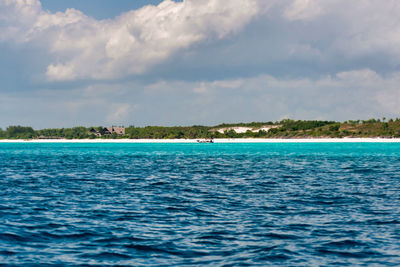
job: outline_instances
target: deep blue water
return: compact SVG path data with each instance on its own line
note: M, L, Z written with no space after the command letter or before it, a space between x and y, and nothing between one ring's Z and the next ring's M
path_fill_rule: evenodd
M197 265L201 266L246 265L304 265L381 265L400 266L400 144L15 144L0 144L0 263L14 265L44 264L67 265Z

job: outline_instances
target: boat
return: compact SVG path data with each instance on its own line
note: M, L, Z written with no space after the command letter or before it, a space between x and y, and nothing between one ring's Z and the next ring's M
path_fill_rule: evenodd
M197 143L214 143L213 139L199 139L198 138Z

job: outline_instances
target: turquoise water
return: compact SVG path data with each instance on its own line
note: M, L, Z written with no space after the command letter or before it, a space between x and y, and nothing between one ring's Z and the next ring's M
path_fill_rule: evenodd
M11 265L45 264L64 265L199 265L203 266L270 265L377 265L400 266L400 144L347 143L337 144L62 144L2 143L0 147L0 263Z

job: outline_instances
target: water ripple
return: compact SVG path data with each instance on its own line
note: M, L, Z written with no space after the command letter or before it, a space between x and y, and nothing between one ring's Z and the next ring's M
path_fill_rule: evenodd
M0 144L0 263L8 265L149 265L153 266L178 265L215 266L337 265L342 266L365 265L400 266L400 144L147 144Z

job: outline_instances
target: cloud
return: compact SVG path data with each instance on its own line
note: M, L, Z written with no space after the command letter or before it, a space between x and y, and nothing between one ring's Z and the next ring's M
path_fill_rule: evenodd
M127 12L112 20L95 20L74 9L68 9L64 12L51 13L42 9L39 0L5 0L0 5L0 19L6 23L6 27L2 27L1 40L13 40L20 43L27 42L33 42L48 48L53 61L47 67L46 76L50 81L85 79L111 79L134 74L141 74L153 65L161 62L179 50L187 48L200 42L223 38L242 29L246 25L259 13L259 8L256 0L232 0L228 1L212 0L186 0L182 2L177 2L166 0L156 6L149 5L137 10Z
M206 82L193 82L166 84L157 84L160 88L168 87L172 95L181 94L190 90L196 97L188 102L186 114L196 119L201 121L211 120L215 123L227 121L252 121L257 120L261 121L276 120L283 118L283 114L287 117L298 119L330 119L334 120L365 119L378 116L394 117L398 116L400 109L397 104L400 98L400 73L397 72L387 76L383 76L370 69L343 71L332 75L327 75L316 78L279 78L266 74L253 77L230 80L221 80ZM154 84L151 89L154 93Z
M316 0L295 0L292 4L287 7L284 12L284 16L289 20L309 20L314 18L322 13L322 9L318 3L322 1Z
M394 117L399 115L400 83L399 64L400 56L400 2L393 0L245 0L186 0L182 2L165 1L160 4L126 12L113 19L97 20L73 8L54 13L44 10L38 0L0 0L0 63L0 68L3 84L0 88L0 120L2 124L33 124L39 127L110 124L143 125L212 124L231 121L277 120L284 116L299 119L329 119L342 120L385 116Z
M333 74L351 69L371 69L381 74L398 71L398 63L400 59L400 21L396 18L400 17L400 2L396 1L358 0L351 1L337 0L329 0L297 1L293 0L271 1L259 1L259 7L264 3L269 3L267 11L258 14L243 30L234 35L219 40L215 42L205 42L180 51L169 58L154 65L152 69L146 71L142 74L159 78L192 80L233 79L239 76L254 76L266 73L276 76L307 77L317 77L323 75ZM286 13L294 7L297 7L296 15ZM298 3L304 3L300 7Z
M195 69L196 73L188 76L202 75L222 79L232 75L255 75L264 72L302 74L336 73L346 69L360 69L367 68L379 71L396 71L400 55L400 3L396 1L360 0L349 1L341 0L229 0L187 0L180 2L166 0L157 6L150 5L124 13L114 19L96 20L73 8L68 9L64 12L52 13L43 9L39 0L2 0L0 4L0 42L13 43L28 49L37 48L47 53L38 67L48 81L110 80L159 74L161 68L161 72L177 77Z
M105 121L110 124L121 123L122 123L128 119L128 116L132 116L131 112L132 110L131 105L127 104L128 103L120 104L117 103L110 106L110 109Z
M49 127L67 127L81 125L87 126L120 124L129 125L190 125L199 124L210 125L226 122L279 120L285 117L296 119L321 119L334 120L367 119L374 117L397 117L400 112L398 103L400 99L400 71L389 75L381 75L369 69L347 71L315 78L279 78L268 74L224 80L202 81L174 81L168 80L147 84L136 81L121 83L103 83L66 90L46 90L10 95L0 95L0 120L3 127L16 124L33 125L40 128Z
M50 81L51 80L65 80L63 81L71 80L75 79L77 76L75 65L71 63L67 64L68 65L60 64L54 65L52 64L48 66L47 71L46 73Z
M378 53L384 54L389 53L396 54L396 59L400 54L400 23L398 19L400 15L400 1L358 0L349 1L341 0L294 0L284 11L284 17L288 20L296 24L299 20L306 22L300 26L300 32L318 30L310 35L315 43L321 42L325 45L324 54L335 53L352 60L358 57ZM325 30L326 33L318 31L320 28ZM327 37L328 33L331 37Z

